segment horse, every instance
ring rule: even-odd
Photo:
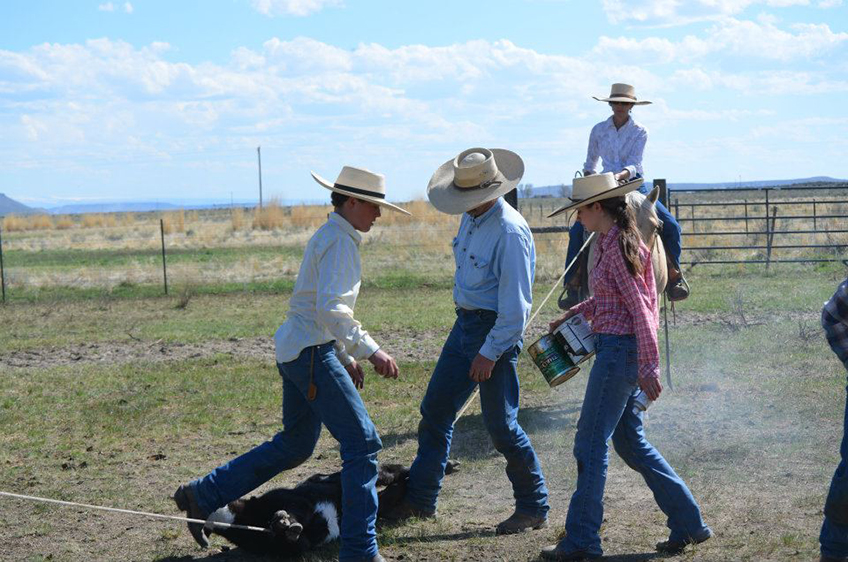
[[[637,227],[643,241],[651,251],[651,257],[656,289],[658,297],[662,295],[668,281],[668,267],[666,259],[666,253],[659,233],[662,227],[662,223],[658,217],[655,206],[659,196],[659,187],[654,187],[647,196],[637,191],[629,192],[626,196],[626,202],[636,215]],[[583,254],[586,258],[579,258],[580,269],[575,276],[580,282],[578,294],[580,302],[592,295],[588,281],[590,271],[594,264],[595,243],[598,237],[594,237]]]

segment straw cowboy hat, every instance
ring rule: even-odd
[[[621,83],[616,83],[611,85],[611,92],[608,98],[603,98],[593,97],[595,100],[605,102],[620,102],[631,103],[635,105],[645,105],[653,103],[647,100],[637,100],[634,87],[630,85]]]
[[[573,202],[556,210],[547,217],[550,218],[566,211],[605,199],[622,196],[639,188],[643,184],[643,179],[639,178],[620,184],[615,180],[613,172],[598,174],[575,178],[572,187],[572,195],[568,198]]]
[[[515,153],[504,149],[488,149],[479,147],[465,150],[453,159],[446,162],[438,168],[431,178],[427,190],[428,198],[435,208],[446,214],[461,214],[503,195],[514,189],[523,176],[524,166],[522,159]]]
[[[366,169],[344,166],[334,183],[329,182],[313,171],[310,175],[322,186],[334,192],[354,198],[369,202],[409,215],[409,212],[397,206],[385,201],[385,179],[384,175],[372,172]]]

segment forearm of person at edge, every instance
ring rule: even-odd
[[[637,340],[638,376],[640,381],[659,380],[659,356],[657,334],[657,321],[655,312],[643,298],[637,287],[637,282],[646,282],[649,291],[653,291],[654,281],[651,259],[648,258],[640,280],[628,272],[621,256],[621,266],[625,270],[615,277],[623,303],[630,313],[634,327],[634,334]]]
[[[501,255],[495,273],[498,277],[498,303],[497,320],[487,336],[478,353],[492,361],[497,361],[503,353],[515,346],[521,338],[532,307],[532,286],[535,264],[532,242],[519,233],[509,233],[503,237]]]
[[[593,296],[585,300],[570,308],[568,312],[569,312],[571,316],[578,314],[582,314],[587,321],[591,321],[594,317],[595,305],[595,300]]]
[[[335,347],[337,355],[341,363],[346,366],[352,362],[351,357],[358,360],[367,359],[380,348],[354,317],[352,308],[346,304],[342,297],[352,294],[360,279],[351,279],[347,272],[358,269],[353,262],[355,255],[343,248],[341,244],[333,244],[322,258],[318,278],[318,287],[316,299],[316,311],[318,320],[331,334],[336,342]]]

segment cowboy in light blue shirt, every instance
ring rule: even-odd
[[[532,287],[535,269],[535,250],[531,232],[524,218],[500,197],[491,203],[491,208],[476,217],[468,213],[463,213],[458,233],[453,242],[453,250],[456,262],[456,270],[453,294],[455,304],[464,310],[485,310],[497,313],[497,319],[478,353],[493,362],[498,360],[504,352],[521,343],[522,334],[529,318],[532,304]]]
[[[544,527],[547,523],[548,494],[539,461],[527,436],[517,421],[519,388],[516,366],[524,329],[530,313],[535,262],[535,252],[531,232],[523,217],[499,197],[514,188],[523,175],[523,163],[518,155],[506,150],[477,148],[466,151],[440,167],[429,182],[428,197],[437,210],[450,214],[463,214],[458,234],[453,241],[456,270],[454,290],[457,318],[443,348],[420,408],[422,416],[418,432],[418,452],[410,469],[406,498],[384,516],[391,520],[401,520],[411,516],[434,517],[457,413],[479,384],[482,416],[495,448],[506,457],[506,470],[516,502],[514,513],[495,527],[498,534],[506,534]]]

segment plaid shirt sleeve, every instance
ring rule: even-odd
[[[646,248],[641,244],[640,255],[645,265],[642,275],[638,276],[632,275],[625,264],[625,259],[621,251],[612,252],[612,262],[613,276],[622,300],[632,319],[634,332],[637,342],[638,361],[639,365],[638,374],[640,380],[659,379],[659,356],[657,336],[658,316],[652,264]]]
[[[837,289],[831,298],[823,307],[821,321],[829,344],[841,361],[848,367],[848,278]]]
[[[593,296],[573,306],[570,310],[576,314],[582,314],[587,320],[591,322],[593,318],[595,309],[595,299]]]

